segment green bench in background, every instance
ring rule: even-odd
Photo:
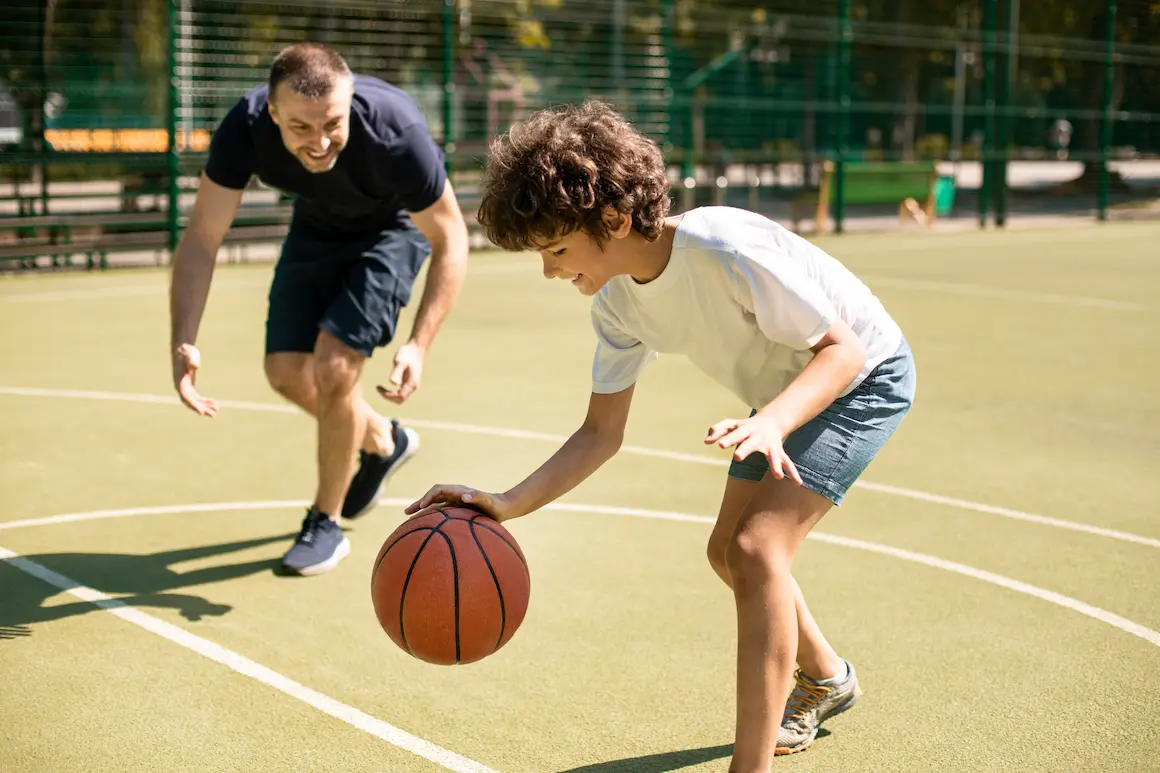
[[[949,212],[953,199],[953,182],[949,178],[941,179],[935,161],[920,162],[872,163],[846,162],[844,169],[844,197],[846,205],[881,204],[897,205],[900,220],[905,221],[908,216],[929,226],[935,221],[936,216]],[[823,163],[819,187],[799,192],[792,200],[791,215],[795,232],[804,214],[814,214],[817,233],[824,233],[831,220],[830,211],[836,202],[835,167],[832,161]]]

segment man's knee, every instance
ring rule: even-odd
[[[314,382],[320,396],[334,396],[348,393],[355,390],[358,384],[365,356],[351,348],[327,332],[322,332],[319,336],[314,355]]]
[[[268,383],[279,394],[293,399],[312,392],[314,388],[314,380],[310,365],[311,355],[291,352],[268,354],[263,365]]]
[[[713,569],[719,573],[728,572],[727,568],[725,555],[729,539],[728,535],[719,536],[716,532],[709,538],[706,551],[708,560]]]

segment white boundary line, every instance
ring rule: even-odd
[[[1090,308],[1099,308],[1117,311],[1138,312],[1144,309],[1143,305],[1135,302],[1051,293],[1042,293],[979,285],[912,279],[873,275],[860,275],[862,280],[871,287],[878,286],[896,289],[961,295],[1027,302],[1062,304]]]
[[[271,675],[329,702],[329,707],[339,706],[373,722],[380,722],[311,691],[212,643],[132,609],[123,609],[124,605],[94,590],[81,587],[74,582],[0,546],[0,559],[78,597],[108,609],[112,608],[99,600],[108,601],[117,606],[116,614],[143,627],[285,692],[396,745],[402,745],[278,684],[263,678],[263,674]],[[1001,575],[932,556],[876,543],[814,531],[806,537],[817,541],[871,552],[955,573],[1040,599],[1076,612],[1141,638],[1160,648],[1160,633],[1116,614],[1063,595]],[[0,528],[14,528],[130,516],[292,508],[306,505],[305,500],[234,502],[132,508],[78,513],[0,524]],[[551,503],[543,510],[599,514],[712,525],[714,518],[685,513],[636,508],[568,503]],[[249,671],[236,666],[234,662],[203,651],[206,645],[253,667]],[[402,506],[414,500],[406,498],[386,498],[379,501],[379,506]],[[191,638],[187,642],[166,634],[171,629]],[[485,768],[455,768],[439,760],[434,760],[453,770],[485,771]],[[407,738],[415,738],[384,723],[380,724]],[[146,626],[132,615],[139,615],[152,623]],[[86,595],[76,593],[78,586]],[[134,613],[127,617],[122,611]],[[164,627],[158,631],[152,625]]]
[[[124,620],[262,683],[384,741],[457,773],[498,773],[488,767],[431,743],[318,692],[224,647],[134,608],[101,592],[88,587],[0,546],[0,560],[73,596],[96,606]]]
[[[46,302],[154,295],[166,295],[170,287],[164,283],[140,283],[109,286],[99,288],[34,292],[0,293],[0,304]],[[265,278],[260,281],[251,280],[229,281],[219,281],[214,287],[221,290],[246,289],[269,285],[269,278]]]
[[[854,487],[885,494],[1062,529],[1104,537],[1160,549],[1160,539],[971,501],[900,487],[860,480],[854,483]],[[0,386],[0,395],[71,398],[171,405],[179,405],[179,398],[148,394]],[[406,418],[406,423],[418,427],[449,431],[552,442],[563,442],[567,438],[562,435],[506,428],[411,418]],[[722,467],[728,466],[728,459],[627,445],[620,450],[628,454]],[[218,402],[222,408],[279,413],[301,413],[299,408],[286,404],[223,400]]]
[[[0,304],[48,302],[155,295],[164,295],[168,293],[168,284],[162,282],[152,283],[143,282],[69,290],[0,293]],[[539,276],[537,267],[530,261],[519,263],[512,261],[493,263],[484,258],[473,265],[469,264],[468,277],[479,276],[526,273],[530,276]],[[219,280],[213,285],[214,289],[245,289],[269,286],[270,276],[257,280]],[[268,265],[272,272],[272,263]]]

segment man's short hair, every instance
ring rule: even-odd
[[[663,156],[655,142],[641,133],[607,104],[592,101],[579,105],[568,105],[539,111],[491,143],[482,200],[477,218],[491,241],[506,250],[535,250],[559,237],[583,229],[602,244],[610,231],[602,216],[606,207],[632,217],[632,228],[652,242],[659,236],[670,207],[669,188]]]
[[[271,66],[268,83],[270,98],[274,96],[277,86],[284,83],[293,93],[307,99],[317,99],[327,96],[341,79],[353,77],[351,71],[342,56],[333,48],[325,44],[309,42],[296,44],[283,49],[277,56]]]

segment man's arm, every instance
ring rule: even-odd
[[[442,195],[436,202],[422,211],[411,213],[412,219],[431,245],[431,263],[410,340],[426,352],[458,295],[466,273],[468,254],[468,235],[460,206],[449,181],[446,181]]]
[[[194,345],[206,303],[219,248],[235,217],[243,191],[220,186],[202,174],[193,210],[188,225],[174,254],[170,289],[171,345],[174,383],[186,405],[202,415],[214,415],[216,405],[198,395],[193,386],[194,373],[200,364],[200,357]]]
[[[432,249],[430,263],[423,294],[409,341],[397,353],[389,381],[397,388],[393,392],[379,386],[379,393],[391,402],[402,403],[419,385],[425,356],[460,291],[466,273],[468,253],[468,236],[462,213],[450,182],[446,180],[441,196],[430,206],[420,211],[411,213],[412,220],[430,243]]]

